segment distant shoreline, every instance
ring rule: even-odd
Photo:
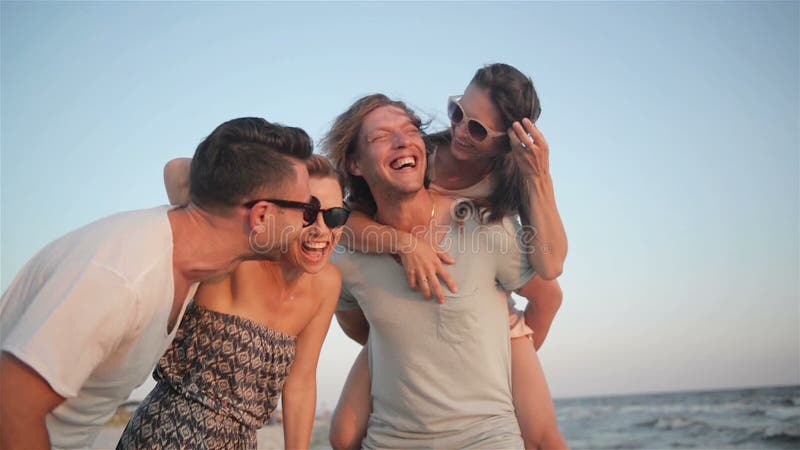
[[[797,384],[783,384],[771,385],[751,386],[716,388],[703,388],[679,390],[647,391],[628,393],[596,394],[562,396],[554,397],[554,401],[563,400],[592,399],[629,397],[646,396],[671,395],[688,394],[717,393],[736,391],[740,391],[774,389],[800,388],[800,379]]]

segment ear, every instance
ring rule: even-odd
[[[347,160],[347,167],[348,171],[351,175],[358,176],[363,176],[363,172],[361,170],[358,162],[355,158],[351,157],[350,156]]]
[[[249,221],[251,229],[256,230],[265,230],[266,228],[269,216],[275,213],[275,205],[268,202],[262,202],[264,201],[258,203],[249,210]]]

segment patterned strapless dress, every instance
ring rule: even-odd
[[[153,374],[157,384],[133,415],[117,445],[117,449],[131,450],[152,449],[256,449],[256,431],[265,424],[276,407],[284,382],[294,361],[296,338],[265,327],[243,318],[209,310],[194,304],[189,305],[171,346],[160,360]]]

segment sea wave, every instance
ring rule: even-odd
[[[715,428],[714,426],[704,421],[699,419],[681,416],[663,416],[654,419],[638,423],[637,426],[653,428],[659,430],[682,430],[691,428],[694,429],[699,428],[711,430]]]
[[[800,443],[800,424],[796,423],[786,425],[778,425],[772,426],[764,430],[762,438],[768,441],[778,441],[785,442]]]
[[[800,418],[800,408],[796,407],[776,407],[774,408],[770,408],[765,411],[765,414],[770,417],[781,420],[791,420],[795,419]]]

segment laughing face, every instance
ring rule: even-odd
[[[392,106],[383,106],[369,113],[364,119],[359,132],[357,150],[348,164],[349,171],[354,175],[363,177],[373,192],[378,191],[398,194],[413,194],[423,188],[426,164],[425,157],[425,146],[419,129],[402,109]]]
[[[325,222],[322,213],[319,213],[316,221],[310,226],[303,228],[299,237],[290,247],[287,256],[295,265],[308,273],[318,273],[326,264],[342,233],[341,227],[331,230]],[[310,192],[320,200],[322,210],[343,206],[343,200],[339,183],[335,178],[327,177],[310,177],[309,182]]]

